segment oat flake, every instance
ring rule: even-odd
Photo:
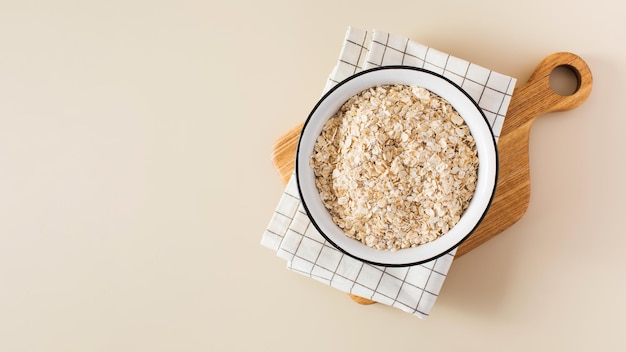
[[[384,250],[395,250],[412,247],[429,242],[448,232],[459,220],[471,200],[476,187],[478,167],[478,158],[474,140],[466,123],[446,100],[421,87],[402,85],[387,85],[370,88],[350,98],[326,124],[316,142],[310,162],[316,176],[316,184],[324,204],[331,214],[334,221],[347,235],[373,248]]]

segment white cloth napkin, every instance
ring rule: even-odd
[[[295,179],[292,175],[262,237],[261,244],[275,251],[278,256],[286,260],[288,269],[302,274],[343,291],[394,307],[424,319],[430,314],[453,260],[456,249],[443,256],[424,264],[406,267],[384,267],[367,264],[343,254],[326,241],[311,224],[301,204]],[[328,80],[324,92],[339,82],[362,70],[383,65],[406,65],[424,68],[441,74],[459,85],[479,104],[490,124],[497,141],[515,84],[517,80],[420,44],[402,36],[381,32],[349,28],[344,40],[339,59]]]

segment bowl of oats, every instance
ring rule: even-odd
[[[497,179],[498,163],[496,143],[485,115],[476,103],[462,88],[439,74],[419,68],[402,66],[385,66],[362,71],[337,84],[318,101],[305,122],[298,143],[295,166],[296,181],[303,206],[313,225],[328,242],[344,253],[367,263],[385,266],[409,266],[432,260],[451,251],[471,235],[485,215],[493,198]]]

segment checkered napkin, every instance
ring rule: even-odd
[[[308,218],[301,203],[295,179],[292,175],[262,237],[261,244],[275,251],[279,257],[286,260],[288,269],[302,274],[343,291],[403,310],[422,318],[427,317],[433,307],[453,260],[456,249],[436,259],[420,265],[405,267],[384,267],[367,264],[346,255],[336,249],[319,234]],[[378,31],[371,31],[349,28],[345,37],[339,59],[327,82],[324,92],[339,82],[364,69],[386,65],[406,65],[419,67],[441,74],[461,86],[479,105],[488,119],[496,140],[500,133],[516,80],[466,61],[417,43],[407,38]]]

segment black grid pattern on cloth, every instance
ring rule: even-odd
[[[374,32],[369,50],[362,69],[367,69],[381,66],[403,64],[423,68],[441,74],[463,88],[478,104],[485,114],[497,140],[515,87],[516,79],[501,74],[426,46],[416,43],[405,37],[382,32]]]
[[[456,250],[432,261],[419,265],[397,268],[380,267],[364,263],[340,252],[327,242],[317,231],[308,218],[300,202],[295,178],[291,177],[261,241],[262,245],[276,251],[277,255],[286,261],[289,269],[341,290],[397,308],[423,318],[428,316],[435,302],[453,260]],[[361,70],[382,65],[401,64],[422,67],[440,73],[466,89],[487,115],[496,139],[502,125],[498,120],[503,120],[516,80],[414,42],[406,38],[381,32],[371,32],[350,28],[346,34],[338,62],[327,82],[324,92],[339,82]]]
[[[328,83],[323,91],[327,91],[333,86],[347,78],[362,70],[365,62],[365,58],[369,49],[369,45],[371,41],[372,32],[350,28],[346,34],[337,65],[328,79]]]

